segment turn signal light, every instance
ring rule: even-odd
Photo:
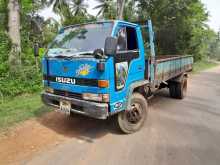
[[[98,87],[102,88],[106,88],[109,87],[109,81],[105,80],[98,80]]]

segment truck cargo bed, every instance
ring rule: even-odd
[[[189,55],[183,56],[179,56],[177,55],[173,56],[167,55],[163,55],[165,56],[158,56],[156,60],[155,78],[155,80],[164,81],[166,81],[179,75],[185,72],[187,72],[192,70],[193,61],[193,57]]]

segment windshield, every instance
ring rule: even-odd
[[[110,36],[112,31],[113,23],[111,22],[107,22],[103,23],[100,23],[83,25],[74,27],[66,28],[63,32],[58,35],[52,43],[48,51],[48,56],[53,56],[51,57],[60,56],[65,56],[82,55],[91,54],[94,50],[99,49],[103,49],[106,37]]]

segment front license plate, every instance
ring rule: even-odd
[[[58,111],[65,114],[70,115],[71,105],[71,103],[67,101],[60,101],[60,109],[58,109]]]

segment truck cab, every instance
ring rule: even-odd
[[[153,30],[151,21],[148,21],[144,27],[137,24],[123,21],[115,20],[117,21],[109,21],[99,22],[69,26],[62,29],[50,45],[42,61],[43,78],[43,82],[45,89],[42,95],[42,99],[45,104],[55,107],[59,111],[66,114],[76,113],[99,119],[106,119],[111,116],[118,115],[117,122],[122,131],[126,133],[131,133],[137,131],[142,127],[148,111],[146,98],[150,91],[150,87],[159,86],[165,80],[155,81],[155,75],[156,67],[155,54],[153,40]],[[149,41],[143,38],[148,34]]]

